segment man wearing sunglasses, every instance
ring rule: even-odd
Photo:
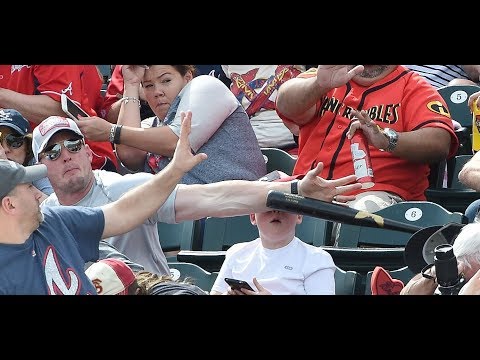
[[[269,190],[276,190],[290,193],[298,184],[298,194],[326,201],[332,201],[335,195],[337,201],[342,202],[354,199],[354,197],[341,195],[360,188],[361,184],[349,184],[355,181],[355,174],[334,180],[325,180],[316,176],[322,169],[322,163],[297,182],[229,181],[198,185],[178,185],[166,201],[147,221],[128,233],[110,238],[107,241],[132,260],[144,266],[145,270],[162,275],[171,275],[159,241],[157,226],[158,222],[173,223],[204,218],[208,216],[219,217],[242,215],[269,210],[266,206],[266,197]],[[91,207],[103,206],[118,199],[127,191],[151,179],[152,174],[142,172],[123,176],[117,173],[92,169],[90,161],[92,155],[88,145],[76,142],[84,137],[73,120],[55,116],[46,119],[33,132],[33,152],[38,161],[47,166],[49,179],[55,192],[41,204],[45,206],[64,205],[77,205]],[[134,207],[139,208],[144,207],[141,199]],[[152,193],[146,196],[156,196]]]
[[[97,293],[94,285],[85,274],[84,266],[87,261],[98,260],[100,240],[129,231],[142,223],[163,204],[184,174],[206,158],[204,153],[192,154],[188,139],[191,117],[191,113],[182,124],[182,132],[171,164],[145,183],[134,190],[126,193],[118,200],[100,207],[90,208],[73,206],[69,207],[47,207],[40,209],[41,192],[30,184],[31,182],[47,175],[46,165],[37,165],[26,167],[10,160],[0,160],[0,229],[0,294],[21,294],[26,295],[67,294],[76,295]],[[54,163],[65,162],[68,158],[64,149],[62,156],[56,160],[45,160]],[[75,166],[65,172],[77,172]],[[80,155],[80,151],[68,154]],[[142,207],[134,206],[141,201]]]
[[[14,161],[25,166],[34,165],[36,162],[33,155],[32,146],[32,135],[29,123],[16,109],[0,109],[0,159],[4,159]],[[102,239],[99,246],[99,259],[112,258],[120,260],[126,263],[132,270],[137,271],[143,270],[143,266],[133,262],[107,242]],[[47,177],[46,176],[38,180],[33,181],[32,184],[39,190],[45,194],[42,200],[52,193],[53,189]],[[87,263],[85,268],[89,267],[92,263]]]

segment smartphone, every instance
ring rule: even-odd
[[[91,116],[88,114],[82,109],[72,100],[66,95],[65,94],[61,94],[61,103],[62,109],[70,118],[74,120],[78,120],[78,115],[84,116],[86,117]]]
[[[249,290],[254,291],[250,285],[246,281],[230,278],[224,278],[225,282],[234,290],[240,290],[241,288],[245,288]]]

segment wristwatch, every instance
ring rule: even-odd
[[[393,152],[397,145],[398,139],[398,134],[395,130],[388,128],[384,128],[383,131],[383,135],[387,138],[389,142],[388,145],[386,149],[381,149],[381,150],[389,152]]]

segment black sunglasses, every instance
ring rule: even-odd
[[[23,145],[25,141],[25,137],[23,136],[16,136],[10,133],[11,134],[3,135],[0,131],[0,143],[3,143],[4,139],[6,140],[6,144],[11,148],[15,149],[19,148]]]
[[[71,153],[77,153],[81,150],[83,143],[84,145],[83,139],[71,139],[69,140],[65,140],[61,143],[56,143],[49,146],[41,153],[39,155],[39,160],[44,157],[48,158],[49,160],[54,161],[59,158],[62,150],[62,145]]]

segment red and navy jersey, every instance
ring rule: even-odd
[[[11,69],[7,88],[20,93],[28,95],[47,95],[59,102],[62,92],[74,101],[91,116],[97,115],[95,109],[99,107],[98,103],[103,80],[95,65],[10,65]],[[95,142],[86,140],[93,152],[92,169],[101,169],[106,162],[106,158],[110,159],[117,167],[117,161],[113,151],[112,145],[108,142]],[[30,122],[32,130],[38,125]]]
[[[353,174],[354,171],[349,141],[346,136],[351,120],[351,109],[366,110],[379,126],[392,128],[398,132],[406,132],[428,127],[443,128],[451,134],[450,158],[456,153],[459,145],[445,101],[433,86],[420,76],[399,65],[393,72],[369,87],[365,87],[351,81],[343,86],[328,91],[316,105],[315,117],[308,123],[300,127],[299,144],[299,154],[293,174],[304,174],[320,162],[325,163],[321,176],[328,179],[334,179]],[[425,163],[414,163],[398,157],[370,146],[371,161],[375,179],[375,186],[367,190],[389,191],[397,194],[406,200],[426,200],[424,193],[428,186],[429,165]],[[316,76],[317,69],[311,69],[297,76],[307,78]],[[294,121],[279,113],[283,121]]]

